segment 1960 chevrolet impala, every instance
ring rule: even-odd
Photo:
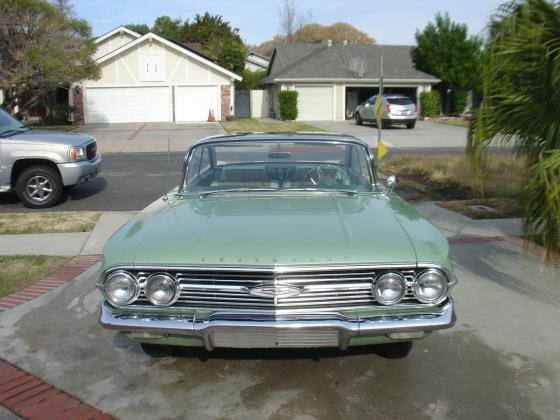
[[[201,141],[188,150],[182,177],[177,188],[152,204],[114,234],[105,246],[102,273],[97,285],[105,298],[101,310],[100,322],[104,327],[121,331],[140,343],[148,354],[155,354],[170,345],[241,348],[347,347],[363,345],[382,344],[380,353],[388,357],[404,357],[410,352],[413,340],[423,338],[432,331],[452,326],[456,320],[449,291],[456,282],[448,255],[448,243],[441,233],[404,201],[378,182],[373,157],[366,143],[347,135],[294,133],[260,134],[212,137]]]

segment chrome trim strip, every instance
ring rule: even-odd
[[[361,318],[342,318],[333,314],[325,313],[323,318],[311,319],[307,318],[299,319],[297,314],[292,315],[292,319],[260,319],[249,316],[243,319],[230,319],[213,317],[212,319],[197,319],[193,316],[186,316],[150,314],[117,315],[113,314],[108,303],[104,302],[101,308],[100,323],[104,328],[128,332],[135,332],[160,333],[174,335],[200,337],[208,351],[214,349],[213,334],[217,329],[229,331],[244,332],[249,332],[253,329],[262,329],[275,330],[281,332],[294,329],[304,331],[330,330],[334,329],[339,332],[339,348],[347,349],[351,337],[370,335],[383,335],[396,332],[430,331],[452,327],[456,319],[452,300],[428,313],[383,315]]]

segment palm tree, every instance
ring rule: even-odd
[[[518,153],[526,158],[529,166],[528,179],[522,191],[525,233],[530,238],[542,241],[547,253],[560,250],[560,3],[547,0],[517,0],[501,6],[491,19],[488,29],[488,38],[482,65],[482,87],[483,101],[475,112],[469,131],[468,150],[474,170],[478,170],[482,167],[486,150],[489,145],[499,141],[514,145]]]

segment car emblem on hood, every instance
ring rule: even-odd
[[[254,287],[249,289],[249,293],[254,296],[277,299],[280,298],[294,297],[297,296],[303,292],[301,288],[293,286],[288,285],[276,284],[266,284]]]

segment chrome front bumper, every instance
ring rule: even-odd
[[[197,337],[201,339],[206,349],[211,350],[217,347],[336,347],[347,349],[351,337],[381,335],[395,333],[431,331],[450,327],[456,322],[452,298],[440,306],[434,307],[433,311],[414,314],[388,315],[369,317],[344,317],[336,315],[312,318],[292,316],[288,319],[227,319],[227,316],[198,319],[192,316],[187,316],[152,314],[114,314],[106,301],[101,308],[100,322],[103,327],[129,333],[137,333],[160,334],[164,336],[176,336]]]

